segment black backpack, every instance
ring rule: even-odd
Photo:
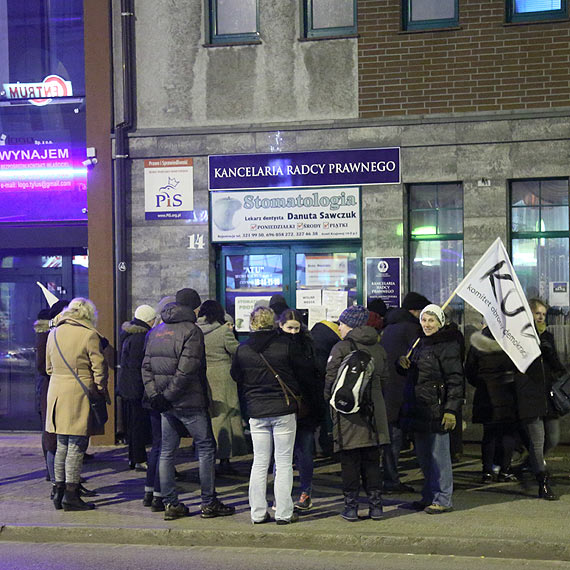
[[[351,414],[359,412],[362,408],[367,407],[371,404],[370,383],[374,370],[374,360],[370,354],[364,350],[358,349],[356,344],[353,340],[349,338],[353,349],[342,361],[337,372],[336,378],[332,386],[330,404],[337,411],[344,414]]]

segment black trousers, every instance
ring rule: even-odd
[[[381,486],[380,451],[378,446],[367,447],[340,451],[340,456],[343,491],[345,493],[358,493],[361,481],[366,494],[375,491],[380,490]]]
[[[128,446],[129,458],[129,463],[133,464],[138,463],[143,463],[147,461],[146,445],[149,440],[150,428],[150,423],[148,411],[144,408],[139,400],[132,400],[124,400],[126,436]]]

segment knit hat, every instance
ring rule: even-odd
[[[134,315],[134,318],[147,323],[154,321],[156,318],[156,312],[153,307],[148,305],[144,304],[136,308]]]
[[[384,301],[379,298],[375,298],[369,302],[367,307],[369,311],[375,312],[381,316],[385,315],[387,311],[387,307]]]
[[[190,288],[183,288],[176,293],[176,303],[179,305],[189,306],[193,310],[201,305],[201,299],[198,293],[194,289]]]
[[[344,324],[351,328],[354,328],[366,325],[369,316],[369,312],[364,306],[360,305],[353,305],[344,310],[341,314],[339,318],[339,322]]]
[[[431,303],[427,298],[420,294],[412,291],[405,296],[402,304],[402,308],[409,310],[419,310],[423,309],[427,305]]]
[[[441,326],[444,326],[445,322],[445,315],[442,309],[438,305],[434,304],[429,304],[424,307],[420,314],[420,322],[422,317],[426,313],[430,313],[436,316],[439,321]]]
[[[63,299],[58,301],[50,307],[49,314],[49,320],[53,319],[59,314],[69,305],[70,301],[68,300]]]

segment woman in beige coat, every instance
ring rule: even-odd
[[[197,324],[203,331],[207,364],[207,377],[210,395],[210,412],[213,430],[217,444],[217,455],[220,460],[218,472],[224,474],[236,474],[235,470],[230,466],[230,457],[244,455],[247,451],[238,396],[237,387],[230,374],[231,360],[236,351],[239,344],[233,332],[233,324],[225,321],[226,316],[223,307],[219,302],[212,300],[207,300],[201,306],[198,317]]]
[[[94,504],[83,502],[79,495],[80,477],[84,454],[88,446],[89,436],[98,434],[90,420],[90,406],[88,398],[73,372],[77,375],[88,390],[95,396],[105,397],[108,403],[107,385],[108,371],[101,347],[101,337],[95,328],[97,313],[94,305],[90,300],[82,298],[74,298],[59,316],[57,324],[51,331],[48,337],[46,349],[46,371],[51,377],[47,398],[46,431],[57,434],[57,447],[55,457],[55,471],[56,491],[53,501],[56,509],[73,510],[88,510],[94,508]]]

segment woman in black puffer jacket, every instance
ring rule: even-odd
[[[429,514],[439,514],[452,510],[453,479],[450,449],[449,432],[456,426],[456,416],[462,405],[464,394],[464,378],[460,347],[455,332],[442,329],[445,322],[445,316],[439,306],[430,304],[423,309],[420,315],[420,323],[424,333],[409,359],[406,355],[400,358],[398,368],[401,373],[408,373],[403,410],[403,426],[414,432],[416,453],[424,476],[424,482],[421,501],[414,503],[414,508],[422,509]]]
[[[292,462],[296,428],[297,401],[292,394],[300,395],[303,364],[303,357],[287,334],[279,334],[275,328],[275,313],[267,307],[259,307],[251,313],[250,326],[252,332],[249,339],[239,346],[232,364],[231,375],[237,383],[245,401],[249,420],[254,452],[254,456],[249,485],[249,499],[252,523],[258,524],[270,521],[266,498],[267,476],[273,446],[276,471],[274,484],[275,506],[275,517],[277,524],[287,524],[298,519],[293,510],[292,492],[293,476]],[[283,389],[276,375],[284,384]]]

